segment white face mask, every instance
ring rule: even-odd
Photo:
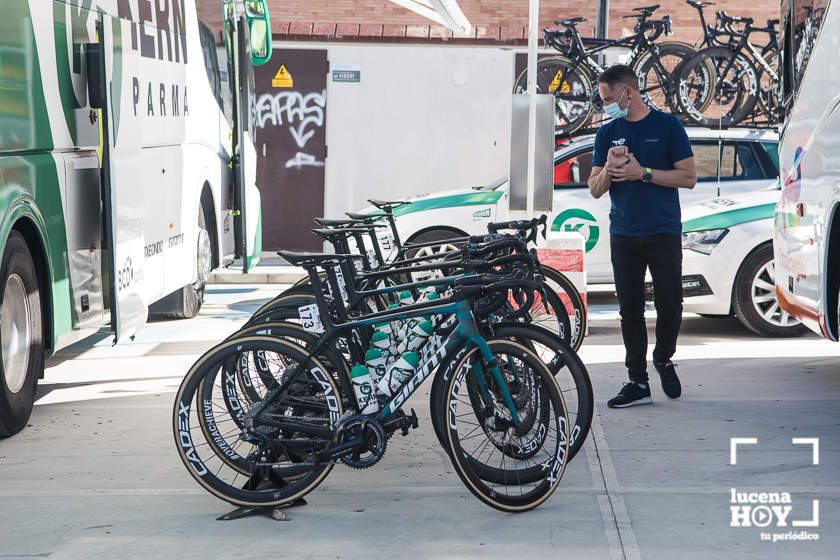
[[[617,102],[614,102],[604,106],[603,109],[606,115],[612,119],[616,119],[623,118],[627,116],[629,107],[622,108],[618,105],[624,97],[626,90],[625,89]]]

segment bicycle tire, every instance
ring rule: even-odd
[[[591,121],[594,110],[591,101],[592,94],[595,90],[595,78],[585,65],[579,64],[573,69],[572,80],[566,79],[566,72],[561,70],[574,67],[575,63],[566,57],[558,56],[551,56],[539,60],[537,66],[537,93],[554,93],[555,101],[555,134],[568,136],[588,125]],[[527,93],[527,67],[517,77],[514,83],[513,93]],[[568,93],[562,92],[568,85]],[[552,86],[557,81],[557,87]]]
[[[561,272],[549,266],[541,265],[542,273],[548,288],[560,297],[570,318],[571,326],[570,340],[567,342],[576,353],[583,344],[587,331],[588,315],[587,305],[580,293],[570,279]]]
[[[518,323],[502,323],[494,326],[493,331],[494,337],[507,339],[511,338],[533,350],[540,345],[549,352],[535,350],[557,380],[565,399],[569,420],[570,445],[569,450],[569,462],[573,459],[582,447],[589,432],[594,411],[594,397],[590,378],[585,366],[577,354],[554,333],[547,329],[538,326]],[[445,357],[434,376],[430,393],[430,415],[435,433],[441,445],[445,448],[445,436],[442,426],[441,395],[442,385],[451,375],[451,370],[456,360],[465,352],[465,348],[457,348]]]
[[[307,331],[300,324],[285,322],[272,322],[245,326],[227,338],[233,338],[251,336],[266,336],[285,339],[306,349],[320,341],[321,335]],[[317,357],[327,368],[341,388],[346,408],[350,403],[347,397],[347,392],[352,390],[351,386],[342,382],[349,378],[350,367],[344,356],[335,348],[328,347]],[[253,376],[245,377],[247,372],[240,367],[236,367],[235,372],[240,385],[252,404],[263,398],[256,392],[253,382],[249,383]],[[274,379],[269,379],[267,371],[255,364],[257,377],[266,388]]]
[[[469,417],[474,411],[473,405],[457,398],[467,374],[472,368],[467,365],[470,359],[478,352],[477,348],[472,349],[459,359],[450,378],[444,385],[447,404],[443,409],[447,418],[445,428],[447,447],[451,461],[456,472],[467,487],[480,501],[498,510],[514,513],[530,510],[542,504],[554,492],[564,472],[567,463],[569,443],[568,434],[568,420],[562,394],[554,378],[536,355],[524,346],[507,340],[489,339],[488,344],[495,357],[501,354],[514,355],[532,369],[539,383],[538,390],[545,395],[550,406],[551,424],[546,430],[553,430],[553,443],[548,443],[548,452],[542,446],[540,450],[546,457],[542,464],[532,458],[526,459],[535,465],[528,469],[542,469],[544,476],[530,482],[523,482],[513,476],[502,485],[483,479],[475,469],[476,461],[469,461],[472,452],[463,447],[469,436],[461,440],[459,432],[459,405],[464,405],[464,416]],[[522,489],[523,484],[535,484],[526,493]],[[502,464],[506,461],[502,455]]]
[[[173,412],[173,433],[179,456],[190,474],[199,485],[218,498],[240,507],[256,507],[277,506],[291,503],[307,494],[320,484],[333,468],[333,463],[315,465],[308,474],[282,487],[248,488],[250,481],[243,487],[234,486],[241,473],[236,473],[231,481],[227,482],[219,477],[224,463],[214,472],[215,466],[208,466],[209,456],[202,458],[198,450],[205,443],[195,444],[196,436],[204,437],[201,428],[193,425],[201,415],[205,403],[199,403],[198,385],[209,375],[215,376],[219,373],[216,367],[220,362],[244,351],[260,350],[281,353],[303,361],[306,356],[305,350],[286,341],[267,337],[245,337],[225,341],[205,353],[190,369],[178,389]],[[323,364],[315,358],[311,358],[312,367],[308,371],[322,388],[328,417],[324,419],[333,427],[344,411],[337,386]],[[191,406],[195,400],[195,410]]]
[[[696,124],[707,127],[726,127],[735,126],[751,114],[757,101],[759,88],[758,71],[749,59],[741,53],[735,53],[727,47],[713,47],[700,51],[681,66],[679,79],[679,97],[681,109],[688,118]],[[691,94],[696,89],[705,90],[704,95],[711,95],[711,102],[702,112],[693,105]],[[713,84],[705,83],[701,67],[711,62],[716,71]],[[725,76],[719,75],[725,67],[730,67]],[[745,79],[746,85],[740,82]]]
[[[656,44],[659,54],[659,60],[667,76],[667,85],[663,85],[653,52],[649,50],[642,51],[630,64],[639,77],[639,87],[644,101],[651,107],[680,116],[680,110],[678,90],[678,83],[676,71],[683,63],[695,55],[697,51],[691,44],[673,41]],[[700,101],[694,100],[695,106],[699,104],[701,108],[707,107],[711,100],[708,98]],[[662,61],[665,57],[672,57],[677,60],[672,61],[670,66]],[[653,72],[653,78],[649,78],[651,72]]]
[[[271,305],[255,312],[249,319],[244,326],[250,326],[261,323],[276,322],[300,322],[298,307],[317,303],[315,295],[311,293],[292,293],[279,296],[269,302]]]

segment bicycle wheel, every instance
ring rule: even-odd
[[[595,78],[587,68],[581,64],[575,65],[569,58],[553,56],[539,60],[537,65],[536,88],[538,93],[552,93],[555,99],[555,134],[568,136],[589,124],[593,113],[591,97],[595,88]],[[513,93],[527,93],[527,70],[522,71],[515,81]]]
[[[234,370],[239,386],[250,404],[261,401],[268,390],[276,385],[277,381],[266,360],[256,351],[251,359],[246,355],[238,359]],[[286,340],[308,350],[320,340],[320,335],[307,331],[300,324],[285,322],[273,322],[253,325],[244,327],[228,338],[239,338],[249,336],[267,336]],[[336,346],[324,349],[317,357],[326,366],[345,395],[352,387],[344,383],[348,379],[350,368],[347,361]],[[346,399],[345,406],[349,406]]]
[[[549,266],[541,265],[542,273],[546,287],[559,298],[571,321],[571,330],[569,340],[564,339],[574,351],[579,350],[584,340],[587,328],[588,314],[585,301],[570,279],[561,272]],[[536,325],[548,328],[554,333],[553,325],[540,321],[533,321]]]
[[[524,345],[537,354],[557,381],[563,395],[569,419],[569,434],[570,444],[568,460],[572,460],[581,448],[590,430],[594,409],[594,396],[588,371],[582,361],[574,350],[554,333],[547,329],[534,325],[503,323],[494,327],[494,333],[496,337],[514,340]]]
[[[751,114],[758,98],[759,86],[758,72],[750,60],[741,53],[735,53],[727,47],[714,47],[702,50],[682,65],[679,78],[679,97],[681,109],[690,120],[699,125],[709,127],[734,126]],[[706,109],[697,109],[693,100],[709,96],[711,100]],[[715,71],[711,79],[707,78],[705,69],[710,62]]]
[[[484,503],[501,511],[516,512],[530,510],[544,502],[556,488],[565,470],[569,447],[567,414],[562,394],[556,382],[539,357],[522,345],[511,341],[494,339],[487,341],[495,358],[508,377],[512,363],[533,382],[529,387],[528,404],[535,409],[534,416],[537,420],[524,427],[514,425],[507,408],[501,401],[500,392],[486,366],[479,368],[478,350],[473,348],[458,360],[450,378],[444,385],[446,442],[452,464],[461,479],[471,492]],[[492,403],[490,409],[476,406],[473,393],[477,392],[477,376],[484,378]],[[501,483],[489,481],[482,477],[483,470],[489,467],[506,474]],[[526,482],[518,473],[531,474],[536,470],[541,473],[539,477],[529,476]]]
[[[304,426],[332,429],[344,411],[339,390],[326,368],[317,358],[308,358],[305,350],[287,341],[266,337],[245,337],[225,341],[207,352],[191,368],[178,390],[173,413],[173,431],[179,456],[190,474],[201,486],[222,500],[242,507],[275,506],[290,503],[304,496],[322,482],[334,465],[308,460],[331,443],[329,438],[305,437]],[[249,352],[261,352],[272,360],[280,377],[293,371],[302,363],[307,362],[284,392],[263,406],[270,407],[273,420],[293,419],[300,428],[260,426],[260,444],[240,438],[242,431],[238,424],[229,414],[230,406],[222,401],[225,395],[237,394],[233,388],[223,392],[221,385],[235,383],[235,377],[225,369],[232,359]],[[233,407],[244,419],[252,410],[244,402]],[[218,453],[222,450],[227,462]]]
[[[549,329],[560,337],[566,344],[571,344],[574,328],[568,309],[559,295],[548,286],[546,286],[545,294],[535,293],[533,302],[528,312],[520,320],[528,324],[537,324]],[[511,314],[516,313],[524,303],[525,296],[517,291],[511,291],[505,306],[496,313],[498,319],[502,321],[517,320]]]
[[[245,326],[250,326],[261,323],[278,322],[286,322],[301,323],[299,311],[299,307],[315,304],[317,301],[314,294],[295,292],[279,296],[261,308],[251,316]]]
[[[645,102],[652,107],[678,115],[680,111],[678,95],[678,86],[676,69],[687,60],[694,56],[697,52],[690,44],[677,42],[668,42],[656,45],[657,54],[649,50],[643,52],[630,64],[638,75],[640,92]],[[710,103],[710,98],[702,99],[696,97],[692,102],[698,109],[702,109]],[[710,74],[711,66],[707,64],[706,68]]]
[[[547,329],[533,325],[517,323],[501,323],[493,326],[493,335],[497,338],[514,340],[535,352],[555,377],[564,397],[569,418],[570,435],[569,461],[573,459],[582,446],[590,430],[594,407],[594,398],[590,379],[586,367],[575,352],[554,333]],[[445,435],[442,427],[447,420],[443,417],[444,399],[442,394],[444,382],[450,378],[454,364],[466,350],[461,349],[446,357],[435,375],[431,389],[430,408],[433,427],[440,443],[445,447]],[[505,474],[486,469],[482,475],[496,481],[503,480]]]

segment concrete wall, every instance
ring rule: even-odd
[[[328,78],[326,119],[328,154],[326,163],[325,216],[339,217],[347,210],[365,207],[367,198],[398,198],[423,193],[482,184],[507,174],[509,165],[510,91],[513,69],[513,52],[495,48],[344,44],[283,43],[282,48],[327,48],[331,65],[346,64],[357,66],[361,72],[361,83],[337,83]]]

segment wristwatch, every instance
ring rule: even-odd
[[[646,167],[642,176],[642,181],[645,182],[651,182],[652,180],[652,170],[650,167]]]

